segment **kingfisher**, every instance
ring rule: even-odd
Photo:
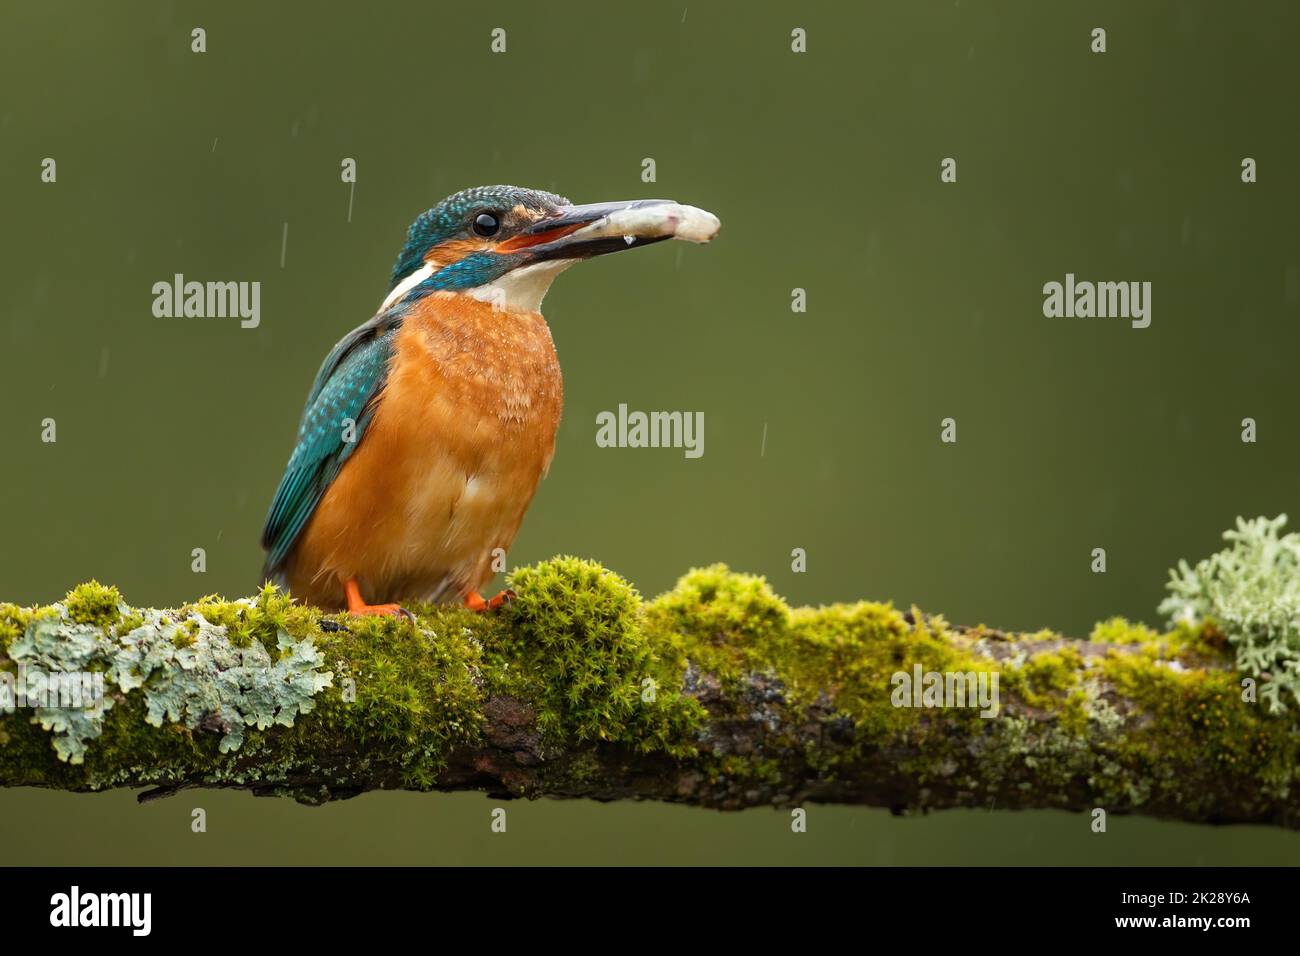
[[[389,290],[375,315],[343,337],[327,355],[309,392],[292,453],[267,515],[261,542],[267,553],[264,575],[309,604],[356,614],[404,614],[400,600],[460,601],[473,611],[491,610],[510,598],[508,591],[486,600],[479,591],[493,575],[494,557],[507,552],[553,456],[562,407],[562,377],[550,330],[539,310],[554,277],[578,261],[672,239],[706,243],[720,231],[719,219],[704,210],[662,199],[576,205],[548,191],[501,185],[466,189],[436,204],[413,220],[393,270]]]

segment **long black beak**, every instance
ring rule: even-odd
[[[498,252],[525,251],[530,260],[583,259],[638,247],[674,238],[695,242],[707,242],[715,236],[720,228],[719,219],[706,211],[669,200],[645,199],[566,206],[538,221],[522,233],[498,247]]]
[[[673,201],[660,199],[645,199],[641,200],[606,202],[574,205],[561,208],[554,216],[545,218],[532,226],[527,232],[534,234],[541,234],[556,228],[574,225],[587,225],[611,215],[626,210],[643,209],[657,206],[676,205]]]

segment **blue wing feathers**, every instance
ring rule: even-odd
[[[383,388],[393,348],[395,325],[382,325],[373,320],[348,335],[333,350],[323,364],[312,389],[300,423],[297,441],[268,513],[261,542],[268,552],[265,576],[276,576],[292,547],[344,463],[360,443],[373,416],[375,402]],[[348,420],[355,422],[355,441],[348,441],[345,433]]]

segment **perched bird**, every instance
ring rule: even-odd
[[[261,542],[268,554],[263,576],[286,584],[293,595],[315,605],[363,614],[401,613],[400,599],[459,600],[476,611],[498,606],[504,595],[486,601],[478,591],[491,577],[495,549],[508,550],[553,455],[562,402],[561,371],[540,303],[556,275],[579,260],[671,239],[706,242],[720,229],[716,216],[663,199],[579,205],[551,193],[510,186],[488,186],[459,191],[422,214],[412,224],[392,274],[390,291],[374,316],[338,341],[319,369],[301,418],[296,443],[266,519]]]

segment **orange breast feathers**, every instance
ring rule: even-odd
[[[562,407],[562,378],[550,333],[540,313],[494,311],[490,305],[463,295],[431,294],[416,305],[398,333],[387,381],[369,428],[317,507],[285,571],[292,594],[326,608],[344,606],[343,581],[355,577],[367,603],[385,603],[411,599],[452,600],[479,589],[491,578],[494,549],[509,550],[538,484],[550,465]]]

